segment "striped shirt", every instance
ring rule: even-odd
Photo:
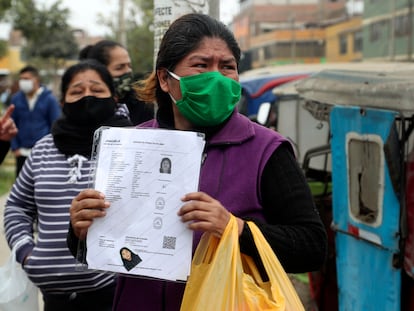
[[[102,288],[115,282],[115,274],[84,269],[80,271],[78,261],[74,258],[67,247],[66,240],[69,223],[69,208],[74,197],[82,190],[90,187],[90,173],[91,161],[82,156],[77,155],[70,157],[63,154],[56,148],[51,133],[37,142],[12,188],[6,204],[4,215],[4,223],[6,238],[10,248],[19,240],[25,237],[30,237],[28,241],[17,249],[17,259],[20,263],[26,255],[30,254],[24,268],[30,279],[45,293],[53,294],[75,292],[84,292]],[[37,217],[37,238],[35,242],[33,225]]]

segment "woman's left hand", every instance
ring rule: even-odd
[[[203,192],[193,192],[185,195],[181,200],[185,203],[178,212],[178,216],[180,216],[183,222],[189,222],[188,227],[193,230],[209,232],[220,238],[224,231],[230,219],[230,212],[217,200]],[[243,222],[241,219],[237,219],[240,226],[240,221],[243,226]],[[240,227],[238,231],[241,232]]]

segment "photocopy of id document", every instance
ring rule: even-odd
[[[177,213],[183,203],[180,199],[186,193],[198,191],[201,163],[205,142],[204,135],[197,132],[146,128],[110,128],[100,128],[95,136],[97,141],[94,171],[94,188],[102,192],[111,204],[105,217],[95,219],[87,234],[87,253],[86,257],[88,268],[174,281],[186,281],[191,269],[193,232],[181,220]]]

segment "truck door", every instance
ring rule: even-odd
[[[394,265],[396,256],[399,252],[399,233],[400,205],[398,197],[399,165],[399,142],[395,124],[396,112],[376,109],[364,109],[360,107],[351,107],[335,106],[330,113],[332,157],[333,208],[333,221],[332,226],[335,232],[337,272],[339,295],[339,311],[359,311],[400,310],[401,278],[401,268]]]

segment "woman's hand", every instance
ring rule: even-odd
[[[10,105],[3,116],[0,117],[0,140],[5,141],[9,141],[18,134],[18,130],[12,118],[11,119],[11,115],[14,109],[14,105]]]
[[[197,230],[211,233],[220,238],[224,231],[230,219],[230,212],[217,200],[216,200],[204,192],[193,192],[185,195],[181,200],[185,203],[178,212],[178,216],[180,216],[183,222],[189,222],[188,227],[193,230]],[[242,219],[237,218],[239,229],[239,233],[240,235],[244,224]]]
[[[88,189],[80,192],[72,201],[70,209],[70,219],[74,233],[81,240],[85,240],[87,232],[92,223],[94,218],[100,217],[104,217],[106,214],[106,210],[110,205],[109,201],[105,201],[105,195],[97,191],[92,189]]]

